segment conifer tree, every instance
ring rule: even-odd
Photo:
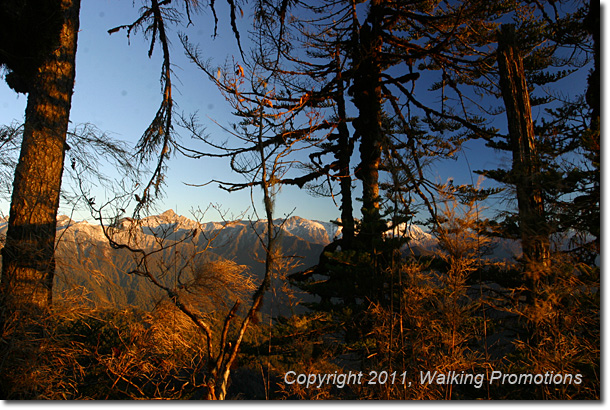
[[[346,62],[341,78],[348,84],[345,89],[356,115],[352,122],[355,143],[360,145],[355,174],[362,186],[362,218],[353,249],[325,253],[316,269],[308,272],[300,286],[322,299],[313,309],[333,312],[338,321],[345,324],[347,338],[359,342],[371,327],[363,322],[363,313],[372,302],[385,307],[393,297],[387,292],[393,279],[388,265],[396,258],[401,242],[382,237],[388,228],[382,217],[388,208],[383,198],[391,198],[395,223],[399,224],[409,220],[415,213],[410,198],[418,198],[435,219],[434,185],[427,177],[425,168],[436,158],[453,156],[461,143],[471,134],[492,133],[481,119],[467,112],[453,111],[442,102],[438,108],[425,97],[420,76],[432,76],[452,84],[449,88],[457,86],[449,80],[451,75],[463,84],[473,80],[477,68],[484,67],[490,57],[474,47],[494,41],[490,28],[501,13],[513,6],[504,4],[492,5],[481,2],[434,5],[422,2],[402,2],[374,1],[367,4],[341,3],[336,9],[320,7],[320,13],[332,16],[333,22],[343,22],[342,26],[333,26],[338,34],[333,36],[311,23],[306,46],[317,59],[324,61],[324,51],[328,62],[332,55],[328,43],[334,42]],[[444,93],[443,85],[431,90]]]
[[[504,235],[521,241],[525,261],[546,266],[550,255],[550,236],[555,233],[569,234],[574,229],[580,230],[587,224],[580,224],[575,214],[594,212],[599,207],[590,195],[595,189],[595,183],[583,183],[587,172],[582,169],[586,155],[582,144],[591,134],[581,119],[587,116],[581,95],[568,100],[557,92],[540,91],[568,78],[586,66],[590,53],[584,20],[588,10],[587,5],[581,4],[567,12],[560,13],[555,4],[551,15],[546,8],[532,10],[531,17],[514,26],[504,26],[498,36],[497,62],[500,93],[508,120],[508,136],[485,136],[490,147],[511,152],[513,163],[511,170],[492,170],[485,173],[490,178],[516,188],[518,216],[510,215],[504,222]],[[522,60],[523,68],[517,77],[518,60]],[[532,119],[534,110],[539,113],[537,121]],[[581,200],[588,202],[586,206],[577,206]],[[573,202],[574,195],[580,196],[580,200]],[[507,63],[514,67],[511,71]]]
[[[537,153],[528,87],[523,66],[523,58],[516,43],[515,26],[503,25],[498,36],[498,62],[501,92],[505,104],[508,121],[509,144],[512,151],[512,159],[511,182],[515,184],[519,215],[519,225],[523,255],[527,263],[546,265],[549,261],[550,246],[542,193],[537,177],[540,172]]]
[[[13,71],[7,80],[19,78],[21,86],[16,89],[29,92],[21,150],[15,174],[6,243],[2,251],[3,260],[1,285],[3,308],[9,312],[19,309],[45,310],[51,302],[53,280],[55,269],[55,241],[56,223],[65,153],[67,149],[66,139],[75,75],[75,61],[80,5],[80,0],[63,0],[53,2],[57,8],[50,21],[60,29],[47,35],[53,37],[49,42],[52,46],[40,52],[37,66],[24,69],[18,66],[7,64]],[[24,13],[36,14],[37,3],[26,5]],[[31,31],[38,31],[34,21],[23,21]]]

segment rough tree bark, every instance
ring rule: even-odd
[[[31,80],[26,110],[22,147],[15,173],[6,242],[2,252],[2,275],[0,286],[5,312],[29,309],[45,309],[51,303],[55,261],[54,255],[57,215],[65,152],[67,148],[66,137],[75,77],[75,58],[79,18],[80,0],[61,0],[62,25],[59,46],[47,57]]]
[[[513,25],[503,25],[498,36],[498,63],[501,93],[505,104],[508,123],[509,137],[513,159],[511,177],[516,189],[523,255],[526,263],[548,265],[549,261],[549,242],[548,227],[546,221],[542,191],[536,180],[536,175],[540,172],[536,159],[536,147],[529,93],[526,80],[523,62],[523,58],[520,54],[517,44],[515,29]]]

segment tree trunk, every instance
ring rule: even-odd
[[[339,123],[338,124],[338,131],[337,146],[335,154],[339,171],[341,199],[342,243],[342,250],[352,249],[355,235],[352,199],[352,191],[351,187],[352,181],[350,167],[350,162],[353,149],[349,133],[344,95],[344,82],[342,78],[340,59],[338,50],[336,54],[337,71],[337,75],[336,79],[338,84],[337,92],[335,98],[337,105]]]
[[[539,264],[546,266],[549,262],[549,232],[544,210],[544,206],[541,188],[535,178],[540,171],[536,159],[536,146],[529,94],[524,70],[523,59],[518,51],[514,25],[502,25],[498,38],[498,63],[502,96],[505,104],[508,123],[509,137],[513,159],[511,178],[516,188],[523,255],[526,263]]]
[[[15,173],[6,242],[2,252],[2,276],[0,284],[4,306],[8,311],[32,309],[37,310],[44,309],[50,305],[55,267],[54,253],[56,230],[56,220],[59,202],[68,123],[75,76],[75,59],[79,16],[80,0],[61,0],[61,10],[63,14],[63,22],[59,47],[48,56],[31,81],[26,109],[23,139],[19,160]]]
[[[379,167],[381,159],[383,131],[382,126],[382,116],[381,69],[380,62],[383,41],[381,35],[381,6],[378,1],[372,1],[368,17],[360,30],[358,44],[353,57],[354,75],[353,85],[351,89],[354,103],[359,111],[359,116],[353,123],[356,133],[360,140],[360,157],[361,161],[355,174],[362,182],[362,223],[359,236],[362,244],[368,248],[375,248],[375,243],[382,238],[383,226],[380,214],[379,179]]]

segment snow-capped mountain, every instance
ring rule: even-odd
[[[150,259],[149,268],[159,270],[160,276],[172,276],[161,271],[171,269],[193,275],[192,269],[186,268],[189,263],[196,266],[209,261],[227,260],[245,267],[255,280],[263,275],[265,258],[264,243],[266,225],[265,221],[198,222],[169,210],[159,215],[149,216],[138,221],[128,218],[122,218],[105,231],[99,224],[72,220],[66,216],[59,216],[57,222],[57,268],[54,291],[58,293],[77,288],[89,293],[94,303],[121,305],[134,304],[150,306],[150,295],[162,295],[146,278],[128,273],[136,268],[135,255],[126,249],[113,249],[108,240],[106,233],[118,244],[129,244],[131,248],[149,251],[160,250]],[[282,229],[278,245],[283,253],[294,257],[286,260],[291,263],[293,272],[316,264],[324,246],[330,242],[329,231],[336,234],[337,228],[298,217],[292,217],[286,220],[275,220],[276,229]],[[0,220],[0,241],[6,233],[8,222],[6,217]]]
[[[149,267],[160,270],[160,275],[170,276],[162,269],[189,273],[188,264],[196,266],[206,262],[227,260],[246,268],[255,279],[263,274],[265,255],[264,240],[267,227],[266,221],[198,222],[169,210],[159,215],[150,216],[137,221],[127,218],[120,219],[106,232],[118,243],[128,244],[133,248],[149,251],[159,250],[149,262]],[[65,216],[59,216],[57,227],[57,256],[58,266],[54,290],[58,292],[81,288],[89,292],[95,303],[150,305],[151,296],[161,294],[146,278],[128,273],[136,267],[134,256],[128,249],[112,249],[104,231],[99,224],[84,221],[76,222]],[[275,228],[280,230],[279,243],[282,254],[292,256],[285,260],[292,264],[290,271],[302,270],[317,264],[323,248],[336,238],[341,237],[341,228],[337,222],[309,220],[296,216],[285,219],[274,219]],[[435,238],[419,226],[403,224],[386,233],[390,236],[409,237],[404,250],[417,254],[433,252],[437,243]],[[6,234],[7,218],[0,219],[0,239]],[[512,250],[503,246],[501,251],[508,254]]]
[[[281,225],[282,229],[290,234],[313,243],[328,244],[332,239],[329,234],[329,230],[322,223],[305,219],[297,216],[293,216],[284,221],[280,220],[275,221],[276,225]]]

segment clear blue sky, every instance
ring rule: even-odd
[[[91,123],[116,138],[135,144],[154,116],[161,100],[160,72],[162,56],[158,47],[150,60],[147,55],[149,43],[140,31],[128,40],[124,31],[108,35],[107,29],[133,22],[137,17],[139,1],[134,8],[131,1],[119,0],[82,0],[76,67],[77,73],[71,113],[71,124]],[[203,183],[213,179],[243,182],[242,178],[231,174],[226,160],[203,159],[191,160],[176,156],[170,163],[165,196],[157,207],[160,211],[171,208],[187,216],[190,210],[197,207],[206,208],[210,202],[222,204],[223,208],[237,215],[251,207],[250,191],[229,194],[212,185],[201,188],[189,187],[184,183]],[[213,84],[187,61],[174,29],[171,52],[176,76],[174,94],[178,109],[187,113],[198,111],[201,122],[207,126],[207,132],[220,139],[228,137],[207,117],[211,117],[223,125],[232,121],[228,106]],[[194,16],[194,26],[175,28],[187,33],[192,40],[198,42],[204,55],[221,65],[227,57],[238,53],[236,42],[230,30],[228,10],[224,2],[217,2],[219,25],[218,36],[213,40],[213,18],[209,8]],[[276,214],[280,217],[296,208],[295,214],[308,218],[327,220],[338,218],[339,212],[329,199],[312,198],[306,192],[285,188],[278,200]],[[10,90],[4,81],[0,81],[0,124],[9,124],[14,120],[23,121],[27,98]],[[247,14],[241,23],[242,37],[247,36]],[[8,204],[3,201],[0,205],[0,210],[7,216]],[[216,215],[210,213],[210,219],[216,219]],[[105,194],[98,192],[99,198],[103,198]],[[84,212],[79,218],[88,218]],[[188,135],[182,141],[188,143]]]
[[[122,139],[133,146],[152,119],[159,105],[161,97],[160,78],[161,54],[158,48],[150,60],[147,55],[149,43],[140,31],[128,40],[124,31],[108,35],[108,29],[134,21],[138,13],[139,2],[120,0],[83,0],[76,66],[77,74],[71,114],[71,124],[91,123],[118,139]],[[229,15],[225,2],[218,0],[219,36],[212,40],[213,18],[209,9],[204,8],[203,12],[194,16],[194,25],[188,28],[176,27],[172,34],[172,58],[176,75],[174,95],[180,111],[188,113],[198,111],[201,121],[207,125],[207,132],[220,139],[228,137],[208,117],[226,125],[232,121],[228,106],[213,84],[186,60],[176,34],[177,30],[185,31],[193,41],[199,43],[203,55],[221,65],[227,57],[238,54],[235,40],[230,30]],[[226,161],[213,159],[193,160],[177,157],[170,162],[165,196],[158,206],[159,211],[171,208],[186,216],[192,208],[204,208],[210,203],[222,204],[223,208],[237,215],[250,207],[250,191],[227,194],[212,184],[202,188],[190,187],[184,183],[202,183],[215,179],[243,182],[240,177],[232,174]],[[329,220],[339,218],[340,212],[330,198],[315,198],[295,188],[284,187],[276,203],[276,216],[281,217],[295,209],[294,214],[310,219]],[[469,169],[491,169],[502,163],[508,164],[508,158],[502,158],[477,141],[461,155],[459,161],[442,164],[432,172],[439,183],[450,177],[456,178],[456,183],[470,183]],[[16,94],[0,81],[0,125],[23,120],[27,96]],[[250,18],[247,13],[239,22],[242,38],[246,38]],[[0,211],[8,215],[8,203],[1,202]],[[87,213],[76,214],[76,219],[89,218]],[[354,208],[359,209],[360,203],[355,201]],[[217,219],[216,215],[210,214],[208,219]],[[97,192],[98,197],[103,198],[105,193]],[[188,137],[184,135],[183,142],[188,143]]]

